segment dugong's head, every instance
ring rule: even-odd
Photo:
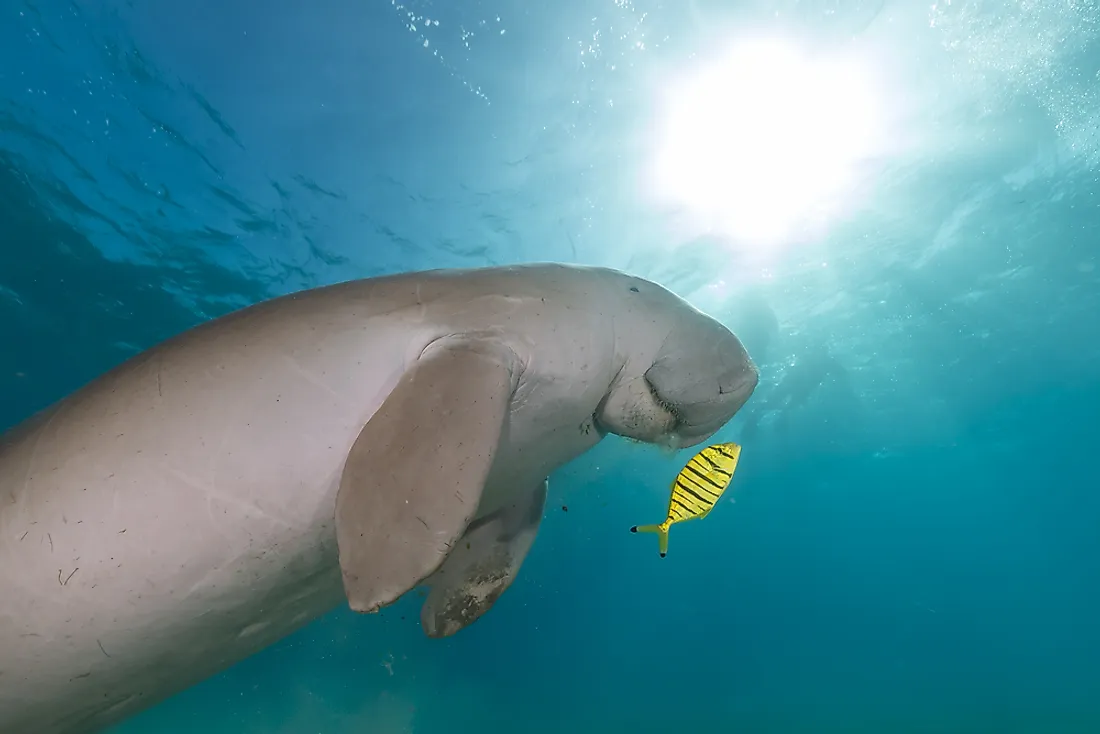
[[[615,323],[617,356],[624,364],[595,415],[600,429],[631,439],[678,448],[700,444],[728,422],[747,401],[758,383],[758,370],[739,339],[726,327],[653,282],[621,275],[614,281],[611,310]]]

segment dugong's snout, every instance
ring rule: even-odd
[[[675,443],[680,446],[691,446],[706,440],[732,419],[751,397],[758,383],[760,373],[740,340],[724,326],[712,319],[692,321],[673,331],[663,345],[653,364],[644,376],[652,391],[677,419],[673,431]]]
[[[634,439],[678,448],[695,445],[709,438],[731,419],[750,398],[758,382],[758,370],[740,340],[722,324],[692,309],[672,328],[655,353],[647,355],[640,372],[623,374],[610,391],[597,414],[597,421],[603,430]]]

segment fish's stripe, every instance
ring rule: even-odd
[[[713,502],[717,500],[721,493],[721,487],[706,477],[698,478],[683,472],[679,478],[678,482],[698,492],[702,492],[704,501]]]
[[[721,475],[726,478],[727,481],[732,478],[733,472],[722,467],[714,467],[712,470],[713,472]]]
[[[676,498],[675,503],[676,509],[682,513],[685,517],[689,517],[695,514],[679,499],[681,498]]]
[[[702,462],[691,461],[684,468],[685,471],[692,471],[702,476],[706,476],[717,470],[717,467],[711,466],[707,466]]]
[[[712,446],[700,453],[709,461],[721,464],[726,462],[728,458],[720,451]]]
[[[701,464],[705,463],[709,465],[708,471],[714,469],[719,468],[718,465],[704,452],[699,453],[688,462],[689,466],[696,463]]]
[[[713,504],[713,500],[706,498],[699,493],[695,491],[681,480],[678,487],[681,491],[685,492],[695,498],[701,506],[705,507]]]
[[[706,474],[715,473],[720,473],[728,477],[732,477],[733,469],[730,462],[716,462],[707,460],[706,464],[710,466],[704,466],[704,462],[689,462],[688,466],[696,465],[692,467]]]
[[[715,482],[706,475],[701,475],[693,471],[684,471],[677,477],[677,483],[690,483],[704,490],[709,494],[717,495],[721,493],[721,485]]]
[[[698,504],[697,502],[693,502],[688,496],[680,496],[680,505],[687,508],[687,511],[691,512],[692,516],[705,512],[706,512],[706,506]]]
[[[686,480],[688,471],[698,477],[698,480],[693,480],[702,489],[709,493],[714,495],[716,501],[724,489],[723,483],[717,482],[710,477],[700,473],[692,467],[685,467],[685,471],[681,473],[678,481]]]
[[[739,456],[724,449],[716,449],[707,456],[715,463],[722,466],[729,466],[735,463]]]
[[[679,512],[681,513],[690,512],[690,510],[684,503],[681,497],[677,495],[673,499],[670,505],[670,512]]]
[[[677,494],[677,500],[681,506],[685,507],[694,514],[696,514],[701,511],[705,511],[705,505],[694,501],[688,495],[685,491]]]
[[[737,461],[738,455],[727,449],[723,447],[715,447],[715,449],[718,453],[732,461]]]
[[[705,509],[714,505],[717,501],[718,497],[703,488],[704,487],[694,486],[685,479],[679,480],[677,489],[685,494],[689,494],[697,500],[699,505]]]
[[[722,471],[731,475],[736,465],[736,461],[724,459],[722,460],[713,462],[715,471]]]
[[[700,477],[693,476],[685,472],[680,475],[678,481],[689,483],[699,489],[704,491],[708,496],[712,496],[714,502],[718,499],[724,490],[726,485],[715,481],[709,477],[704,476]]]
[[[735,461],[721,464],[713,469],[713,472],[723,474],[728,479],[732,476],[736,467]]]

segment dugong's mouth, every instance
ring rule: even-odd
[[[709,439],[731,420],[747,402],[754,392],[760,377],[755,366],[750,364],[750,368],[736,384],[724,389],[720,386],[712,399],[679,406],[672,405],[661,397],[654,386],[650,386],[656,400],[659,404],[674,420],[665,441],[676,449],[694,446]]]
[[[591,416],[590,421],[591,427],[588,432],[592,433],[601,440],[611,433],[601,422],[599,418],[599,408]],[[583,426],[582,431],[586,430]]]

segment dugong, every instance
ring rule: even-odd
[[[420,584],[429,586],[421,621],[429,636],[450,635],[481,616],[513,581],[538,530],[550,474],[612,433],[644,442],[690,446],[709,438],[741,408],[756,387],[758,371],[739,340],[728,329],[653,282],[607,269],[540,264],[514,267],[420,272],[347,282],[272,299],[198,326],[130,359],[0,437],[0,733],[71,734],[96,731],[202,680],[287,635],[347,600],[353,610],[374,612]]]

